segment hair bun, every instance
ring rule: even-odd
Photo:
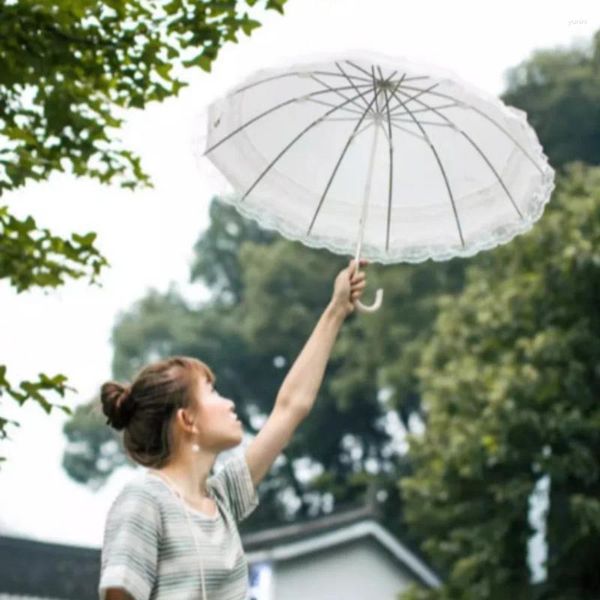
[[[101,387],[101,400],[103,413],[108,417],[106,423],[118,430],[122,430],[128,425],[135,410],[135,405],[132,400],[131,386],[111,381],[104,383]]]

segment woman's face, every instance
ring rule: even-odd
[[[235,412],[235,403],[231,400],[221,396],[206,376],[202,375],[198,378],[196,398],[197,402],[197,415],[195,421],[196,427],[199,433],[200,445],[205,448],[219,451],[236,446],[243,440],[243,427]]]

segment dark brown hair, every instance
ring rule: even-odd
[[[132,459],[143,466],[159,468],[165,465],[170,456],[173,445],[171,433],[171,424],[172,418],[178,408],[189,408],[193,406],[194,390],[201,376],[207,377],[210,382],[215,382],[215,377],[211,369],[203,362],[194,358],[182,356],[172,356],[147,365],[139,371],[130,385],[112,381],[105,382],[101,387],[102,412],[108,417],[106,422],[118,431],[124,430],[123,441],[126,451]]]

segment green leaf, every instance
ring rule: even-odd
[[[199,66],[205,71],[210,72],[211,70],[212,59],[207,55],[205,51],[203,51],[190,60],[184,61],[184,66]]]

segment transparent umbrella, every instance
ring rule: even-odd
[[[524,112],[467,83],[452,72],[406,59],[365,52],[318,55],[256,72],[209,106],[204,153],[229,182],[234,192],[220,198],[263,227],[275,230],[289,239],[340,254],[384,264],[467,257],[511,240],[515,235],[527,231],[541,215],[554,187],[554,173]],[[371,312],[379,308],[384,293],[380,288],[371,307],[356,301],[357,310]]]

